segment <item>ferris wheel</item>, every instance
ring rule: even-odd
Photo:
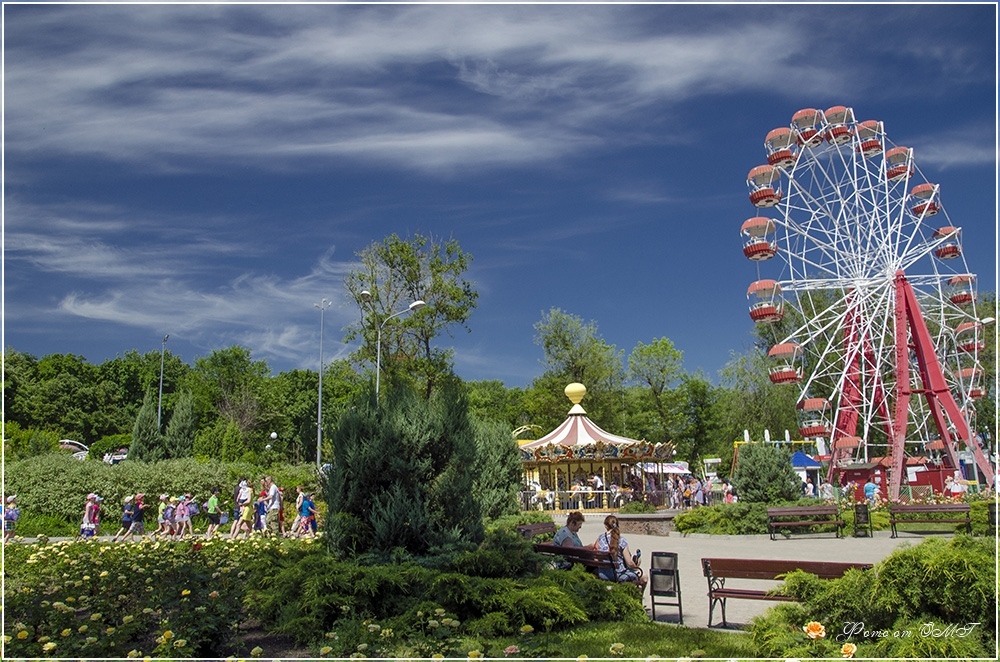
[[[966,447],[991,485],[994,471],[974,432],[974,404],[985,393],[979,355],[983,348],[984,330],[976,310],[976,277],[968,268],[962,250],[962,231],[948,217],[938,185],[927,180],[917,165],[912,148],[892,144],[879,120],[856,121],[852,108],[837,105],[824,111],[810,108],[794,113],[790,125],[769,131],[764,142],[767,162],[750,170],[747,180],[750,201],[758,211],[741,225],[744,255],[757,265],[757,277],[747,290],[751,320],[766,326],[773,342],[768,352],[770,381],[799,389],[797,408],[800,435],[831,445],[829,478],[851,464],[882,459],[889,467],[889,498],[898,498],[906,456],[924,456],[958,469],[958,451]]]

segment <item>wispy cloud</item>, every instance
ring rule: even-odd
[[[27,8],[7,12],[7,150],[15,159],[57,154],[98,156],[168,170],[195,168],[215,162],[238,162],[267,170],[308,163],[303,157],[368,160],[428,171],[536,162],[560,158],[611,139],[628,141],[630,113],[667,111],[691,98],[737,90],[772,89],[829,95],[845,89],[853,73],[849,61],[833,68],[810,64],[808,32],[786,26],[779,40],[769,19],[752,17],[738,27],[705,25],[684,29],[686,11],[669,8],[598,8],[582,13],[555,7],[235,7],[197,6],[82,6],[44,14]],[[661,18],[673,11],[678,15],[677,26],[657,34],[645,32],[636,17],[644,13]],[[38,37],[63,33],[71,26],[73,34],[58,42]],[[802,22],[791,12],[785,23]]]

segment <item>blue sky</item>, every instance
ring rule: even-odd
[[[892,142],[913,147],[922,173],[941,185],[943,205],[964,234],[966,258],[982,290],[996,290],[997,200],[996,5],[477,5],[4,5],[4,345],[37,355],[75,352],[96,364],[130,349],[156,352],[165,333],[169,350],[189,362],[216,349],[240,343],[279,371],[318,367],[319,299],[327,297],[325,357],[346,355],[342,330],[357,314],[342,285],[359,249],[394,232],[453,237],[475,258],[469,275],[481,295],[469,327],[440,342],[454,345],[456,370],[465,379],[501,379],[509,386],[524,386],[543,371],[532,325],[552,306],[596,322],[603,337],[627,353],[638,343],[667,335],[684,354],[684,369],[715,375],[733,351],[744,352],[752,340],[745,291],[757,272],[741,253],[740,224],[755,213],[746,198],[748,169],[764,162],[763,137],[801,108],[848,105],[860,119],[881,119]]]

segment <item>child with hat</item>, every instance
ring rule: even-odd
[[[121,526],[119,530],[113,538],[113,542],[117,542],[126,535],[131,527],[135,511],[134,496],[128,494],[123,501],[123,511],[121,519]]]
[[[16,495],[8,495],[4,509],[4,542],[7,542],[13,538],[15,534],[15,530],[16,522],[19,517],[20,511],[16,504]]]

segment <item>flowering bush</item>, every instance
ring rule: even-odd
[[[4,650],[9,657],[117,657],[130,649],[138,656],[144,653],[162,657],[201,657],[221,651],[235,635],[247,582],[247,568],[284,553],[282,546],[295,543],[264,540],[246,541],[152,542],[109,544],[96,540],[85,542],[60,542],[52,544],[10,545],[5,548],[5,630],[14,633]]]

